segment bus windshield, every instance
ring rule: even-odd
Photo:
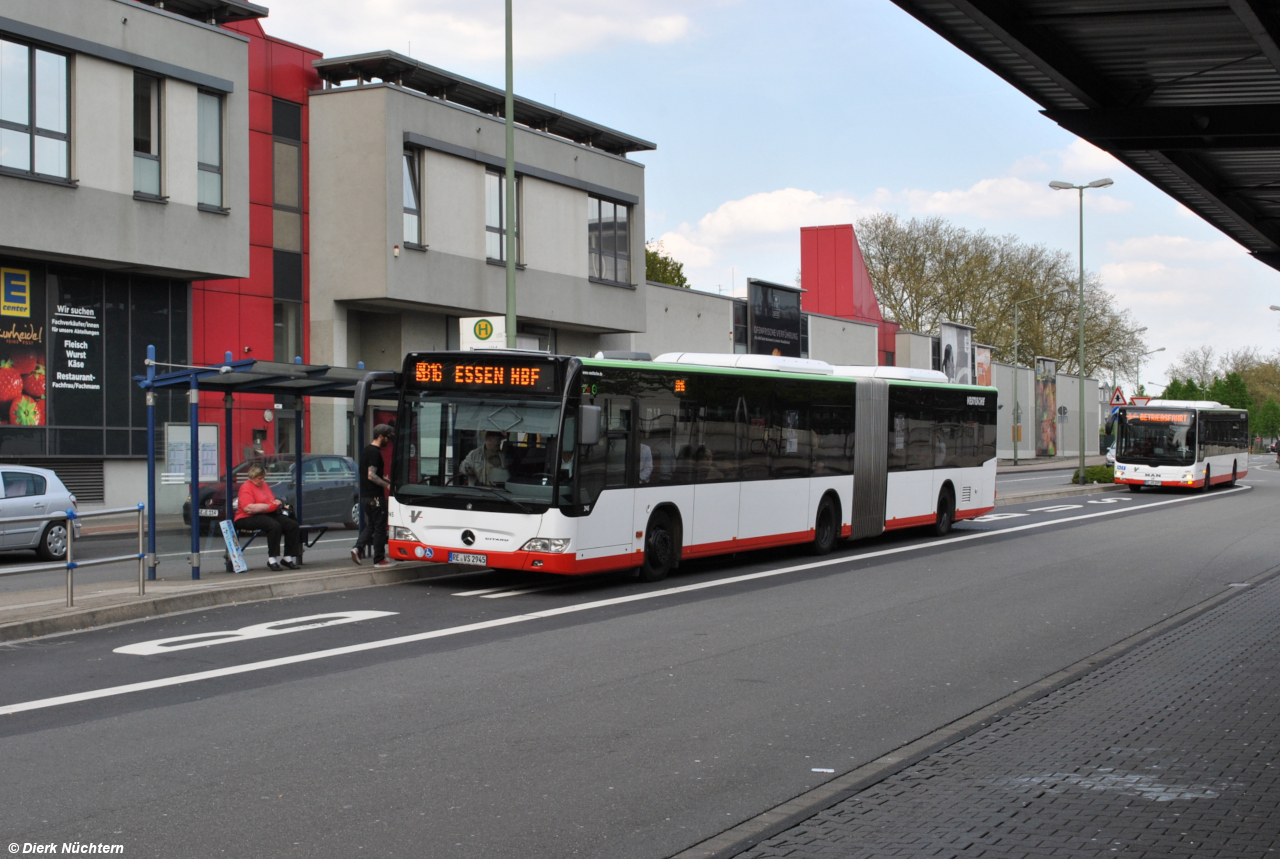
[[[397,497],[404,502],[436,506],[461,507],[512,512],[539,512],[554,504],[556,480],[562,457],[557,437],[561,406],[558,402],[507,398],[445,397],[423,394],[406,397],[397,444],[395,473]]]
[[[1119,423],[1119,435],[1116,452],[1116,462],[1155,465],[1190,465],[1196,461],[1196,424],[1194,411],[1186,410],[1168,411],[1128,411]]]

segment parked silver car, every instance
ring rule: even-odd
[[[66,556],[68,541],[68,522],[66,517],[49,521],[9,522],[15,518],[52,514],[77,509],[77,501],[53,471],[29,466],[0,465],[0,480],[3,486],[3,497],[0,501],[0,549],[34,549],[40,559],[46,561],[63,560]],[[79,521],[74,523],[79,537]]]

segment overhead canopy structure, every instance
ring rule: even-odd
[[[1268,0],[893,0],[896,4],[1041,105],[1045,116],[1111,154],[1248,249],[1257,258],[1280,269],[1280,7]]]
[[[138,0],[139,2],[208,23],[221,24],[232,22],[264,18],[268,15],[268,8],[243,0]]]
[[[348,81],[366,82],[376,80],[395,84],[487,114],[502,115],[505,103],[505,90],[464,77],[390,51],[315,60],[313,64],[321,79],[333,85],[341,86]],[[514,99],[514,118],[517,123],[623,157],[629,152],[655,150],[656,144],[612,129],[517,95]]]

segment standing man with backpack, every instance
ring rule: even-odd
[[[373,547],[375,567],[387,567],[393,564],[386,556],[387,542],[387,501],[385,493],[390,486],[385,470],[382,449],[394,439],[394,429],[385,423],[374,427],[372,441],[361,453],[359,464],[360,501],[364,519],[364,523],[356,545],[351,550],[351,558],[359,566],[364,549],[369,546]]]

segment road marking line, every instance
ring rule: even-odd
[[[1063,505],[1057,505],[1039,508],[1032,508],[1027,512],[1044,512],[1048,513],[1076,509],[1080,509],[1083,505],[1071,504],[1065,504]]]
[[[510,590],[497,593],[488,594],[480,597],[486,599],[492,599],[501,598],[562,588],[570,586],[570,582],[561,583]]]
[[[398,614],[394,612],[372,610],[361,610],[345,612],[334,612],[255,624],[235,630],[227,630],[193,634],[126,645],[115,649],[114,653],[143,656],[246,640],[274,636],[379,618]],[[298,624],[283,628],[287,624]]]
[[[1028,513],[1016,512],[1009,512],[1007,513],[993,513],[984,515],[971,520],[975,522],[992,522],[1007,519],[1024,517],[1029,515]]]
[[[488,588],[456,593],[451,595],[461,597],[482,596],[486,594],[497,593],[513,586],[505,586]]]
[[[1114,515],[1125,512],[1223,497],[1250,489],[1247,483],[1211,496],[1197,495],[1175,498],[1134,507],[1110,509],[1066,518],[1054,519],[1001,529],[974,532],[955,537],[946,537],[908,546],[902,546],[692,584],[544,610],[460,626],[239,665],[0,706],[0,715],[7,715],[231,676],[457,635],[602,608],[649,600],[790,574],[819,568],[933,548],[943,544],[958,543]]]

